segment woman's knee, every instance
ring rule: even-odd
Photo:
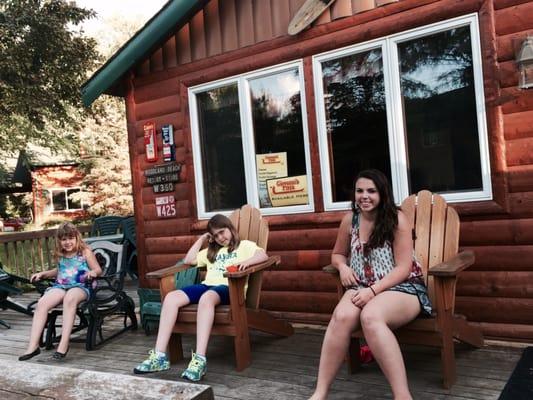
[[[334,325],[342,326],[351,327],[357,324],[359,317],[359,313],[356,308],[352,309],[341,305],[334,310],[331,321]]]
[[[163,306],[172,306],[179,307],[182,302],[183,302],[183,298],[184,292],[183,292],[179,290],[174,290],[166,295],[163,302]]]
[[[380,326],[385,324],[385,322],[378,311],[369,307],[364,307],[360,315],[360,320],[363,330],[373,329]]]

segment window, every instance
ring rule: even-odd
[[[313,210],[313,204],[308,143],[301,63],[292,63],[192,88],[189,90],[195,173],[199,218],[208,218],[218,212],[230,211],[248,203],[260,208],[264,214],[308,212]]]
[[[423,188],[440,193],[449,201],[487,200],[492,198],[487,138],[477,16],[470,15],[313,57],[319,129],[319,140],[325,208],[329,210],[349,208],[354,176],[363,169],[372,168],[379,169],[389,176],[397,202]]]
[[[50,194],[50,198],[51,200],[50,204],[51,206],[49,210],[50,212],[78,210],[82,209],[82,205],[81,200],[75,198],[77,197],[71,195],[82,192],[80,188],[61,188],[59,189],[46,189]]]

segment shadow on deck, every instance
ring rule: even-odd
[[[293,400],[306,399],[312,393],[318,369],[320,351],[324,330],[298,326],[295,336],[281,339],[259,333],[252,333],[252,365],[244,371],[236,372],[234,368],[233,342],[229,337],[213,337],[209,345],[208,372],[202,383],[212,386],[216,399],[249,399],[254,400],[289,399]],[[402,346],[411,389],[414,399],[473,399],[478,400],[497,399],[521,354],[522,348],[489,346],[479,350],[472,350],[461,347],[456,349],[458,380],[450,391],[441,388],[440,357],[438,350],[426,347]],[[51,360],[52,351],[44,351],[28,363],[39,365],[55,365],[86,370],[132,375],[132,369],[147,356],[147,352],[155,344],[155,335],[146,336],[143,329],[122,334],[97,350],[89,352],[85,351],[83,343],[72,343],[67,358],[59,364]],[[375,362],[365,366],[362,372],[350,376],[343,366],[333,385],[330,399],[392,399],[388,384]],[[9,310],[0,311],[0,317],[12,325],[12,329],[0,328],[0,360],[13,361],[24,352],[29,334],[31,318]],[[151,378],[177,381],[183,381],[178,377],[188,362],[191,355],[186,355],[186,359],[172,366],[170,371],[141,376],[149,386]],[[184,349],[194,349],[194,335],[184,335]],[[131,297],[138,301],[133,283],[128,282]],[[27,303],[34,298],[33,294],[26,294],[18,301]],[[10,371],[2,371],[6,376]],[[116,324],[123,322],[117,319]]]

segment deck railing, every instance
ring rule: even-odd
[[[53,253],[55,246],[55,237],[56,229],[45,229],[47,230],[32,231],[0,234],[0,261],[9,272],[19,276],[29,277],[34,273],[49,269],[53,266]],[[77,226],[83,236],[87,236],[91,230],[91,225]]]

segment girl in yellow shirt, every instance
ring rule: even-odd
[[[207,272],[203,282],[170,292],[165,298],[162,306],[157,341],[154,349],[150,350],[149,357],[134,369],[134,373],[140,374],[168,370],[170,366],[166,351],[173,327],[177,319],[179,308],[191,304],[198,304],[197,327],[197,341],[196,350],[187,369],[182,373],[181,377],[194,381],[200,381],[206,372],[206,351],[215,313],[215,307],[220,304],[229,304],[229,295],[228,280],[223,275],[229,265],[236,265],[240,271],[250,266],[269,259],[264,250],[257,246],[254,242],[246,240],[240,240],[237,232],[230,219],[218,213],[209,220],[206,233],[199,237],[189,250],[184,259],[184,263],[207,267]],[[206,243],[208,248],[200,250]]]

